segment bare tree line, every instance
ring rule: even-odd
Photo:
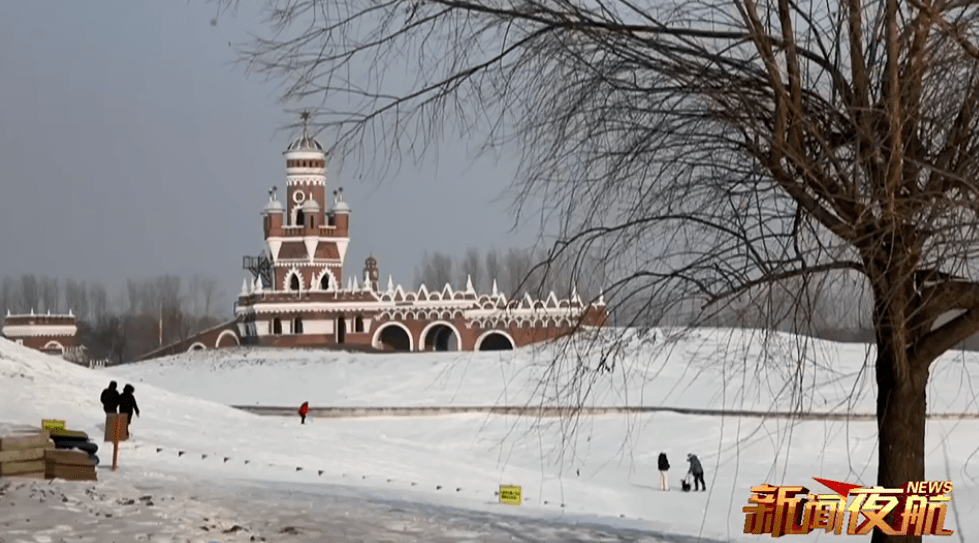
[[[89,350],[90,356],[97,359],[108,358],[114,363],[130,361],[164,344],[185,339],[224,320],[216,306],[223,295],[218,278],[211,276],[192,275],[186,283],[176,275],[165,275],[144,279],[129,279],[113,301],[102,283],[66,279],[63,284],[56,278],[25,274],[18,277],[5,276],[0,284],[0,311],[2,315],[35,313],[74,314],[78,323],[80,340]]]

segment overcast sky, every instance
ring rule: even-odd
[[[0,179],[4,192],[0,202],[0,276],[31,273],[104,282],[112,295],[120,291],[127,278],[164,274],[212,274],[220,278],[229,304],[247,273],[240,268],[243,254],[258,254],[262,248],[260,212],[271,185],[285,186],[283,150],[295,133],[284,130],[301,104],[280,104],[276,85],[248,76],[237,66],[234,45],[246,41],[248,32],[263,32],[258,13],[223,14],[212,27],[216,6],[202,1],[91,0],[83,2],[6,2],[0,22]],[[407,287],[423,250],[461,254],[467,246],[504,248],[532,244],[536,232],[510,233],[509,198],[504,194],[515,168],[515,159],[474,161],[463,140],[441,150],[437,159],[417,168],[409,164],[384,179],[358,179],[355,171],[342,170],[342,157],[333,157],[328,174],[329,191],[342,185],[352,212],[352,238],[345,271],[359,273],[369,252],[378,259],[384,283],[389,273]],[[336,136],[322,132],[318,138],[329,147]]]

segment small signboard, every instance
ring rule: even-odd
[[[521,505],[522,501],[522,487],[509,485],[500,485],[499,492],[500,504]]]
[[[65,430],[65,420],[49,419],[42,419],[42,429],[52,431],[61,431]]]

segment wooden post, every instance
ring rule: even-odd
[[[120,413],[113,417],[113,429],[112,433],[113,449],[113,457],[112,470],[116,472],[118,465],[118,447],[120,436],[123,430],[127,418],[126,414]]]

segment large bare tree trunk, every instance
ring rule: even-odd
[[[926,389],[928,365],[915,359],[908,347],[922,331],[913,327],[911,314],[915,298],[912,274],[901,268],[911,264],[892,255],[882,256],[876,263],[891,268],[882,272],[875,290],[875,312],[877,356],[876,360],[878,449],[878,471],[877,484],[885,488],[903,488],[908,482],[925,480]],[[900,537],[888,535],[879,530],[873,530],[872,543],[921,542],[921,536]],[[889,517],[889,526],[899,529],[902,518],[892,513]]]
[[[901,357],[907,356],[899,346],[896,350],[894,343],[887,338],[878,338],[878,353],[876,363],[876,377],[878,386],[877,405],[877,423],[879,435],[877,484],[886,488],[901,488],[909,481],[925,481],[924,457],[925,446],[927,370],[912,372],[909,379],[899,379],[895,368]],[[872,539],[873,543],[915,542],[920,543],[921,537],[904,537],[888,536],[876,529]],[[889,524],[897,528],[902,519],[893,515]]]

